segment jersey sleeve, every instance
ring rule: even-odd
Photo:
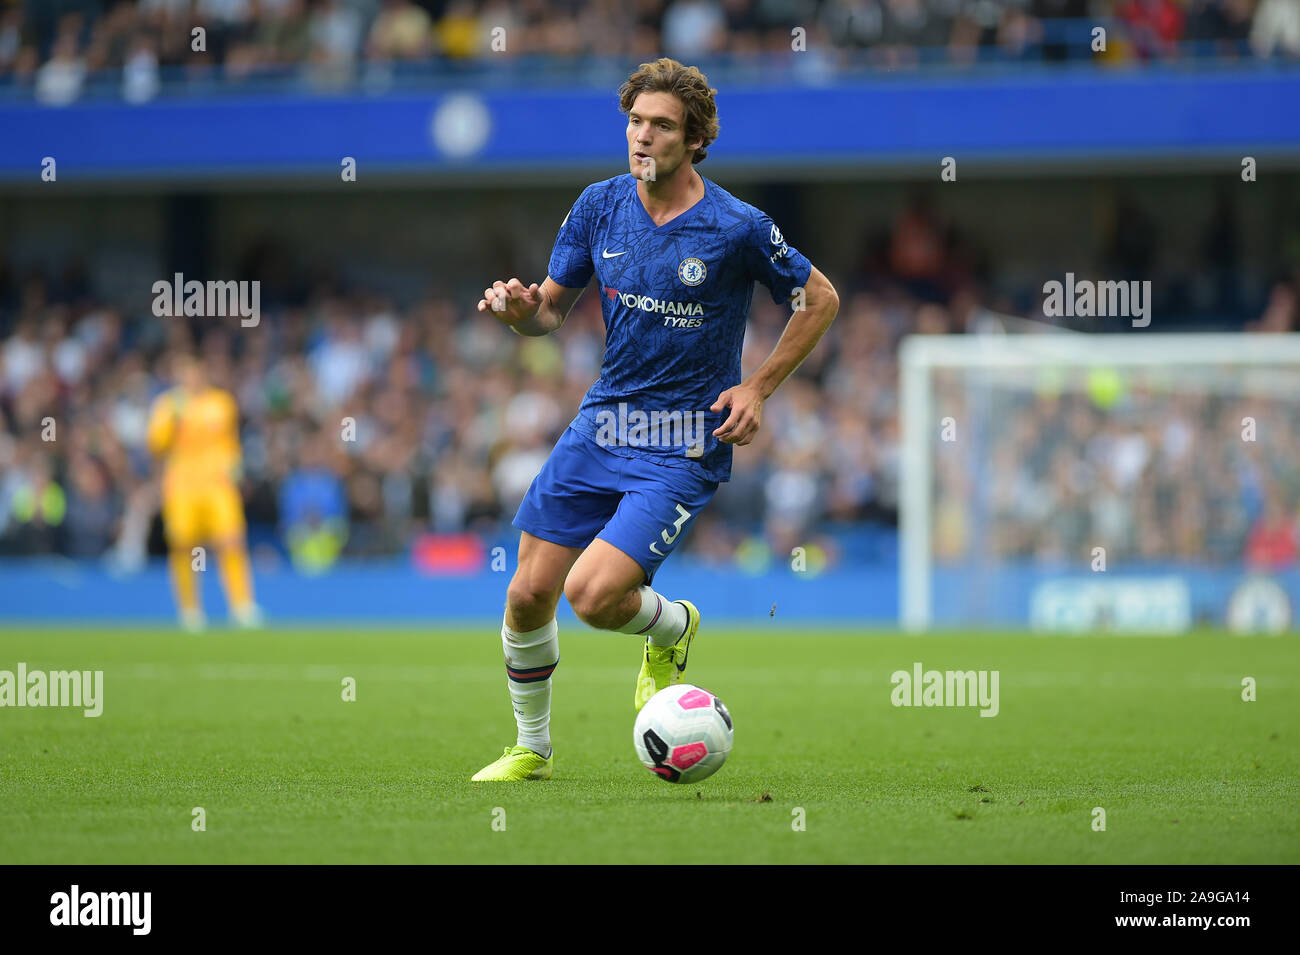
[[[572,289],[586,289],[595,270],[590,245],[590,239],[595,212],[595,184],[582,192],[561,225],[548,265],[548,274],[553,281],[562,287]]]
[[[774,303],[783,304],[789,301],[796,288],[805,287],[811,274],[812,264],[804,255],[788,244],[769,216],[755,209],[755,213],[742,241],[742,253],[747,271],[753,280],[760,282],[769,289]]]

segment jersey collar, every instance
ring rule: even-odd
[[[653,234],[662,235],[670,233],[686,222],[698,215],[706,203],[710,201],[711,184],[706,177],[700,176],[704,186],[704,194],[696,203],[672,219],[657,227],[640,198],[637,188],[637,178],[629,173],[632,184],[632,200],[637,208],[642,222]]]

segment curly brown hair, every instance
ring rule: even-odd
[[[619,88],[620,111],[626,114],[630,112],[637,95],[647,92],[664,92],[672,95],[682,102],[685,114],[685,142],[690,142],[700,138],[701,146],[695,150],[691,160],[693,164],[703,161],[707,155],[707,147],[717,139],[719,130],[715,97],[717,90],[710,87],[706,76],[696,67],[688,67],[673,59],[665,57],[653,62],[643,63]]]

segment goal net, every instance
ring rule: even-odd
[[[1252,334],[1061,334],[910,336],[901,349],[900,624],[909,629],[967,627],[1178,632],[1197,625],[1275,632],[1291,628],[1291,607],[1300,594],[1296,555],[1300,470],[1300,336]]]

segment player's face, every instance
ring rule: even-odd
[[[195,360],[188,358],[177,359],[175,366],[175,381],[184,390],[194,392],[201,391],[204,383],[204,375],[202,366]]]
[[[699,142],[688,145],[685,141],[685,110],[680,100],[668,93],[646,92],[637,96],[629,113],[627,133],[630,170],[633,175],[648,179],[647,168],[653,170],[653,181],[661,181],[671,177],[684,163],[689,163],[689,156]]]

